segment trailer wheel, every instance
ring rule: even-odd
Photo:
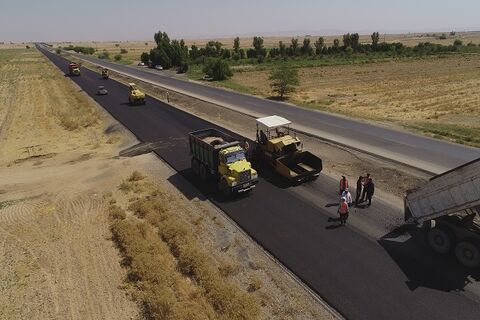
[[[428,232],[427,239],[429,245],[432,249],[434,251],[441,254],[445,254],[451,251],[453,246],[453,239],[448,231],[441,227],[437,227],[432,229]]]
[[[199,174],[200,169],[199,168],[199,164],[198,160],[192,157],[191,163],[191,167],[194,173],[194,174],[198,176]]]
[[[455,250],[455,255],[458,261],[465,267],[472,268],[476,267],[480,265],[480,247],[473,242],[467,241],[461,241],[456,245]]]
[[[228,198],[229,197],[231,196],[232,192],[230,187],[225,179],[222,179],[219,183],[219,189],[223,196]]]
[[[205,165],[201,164],[200,167],[199,171],[201,179],[205,181],[208,179],[208,175],[207,170]]]

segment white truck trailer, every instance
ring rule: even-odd
[[[444,254],[454,251],[457,260],[463,265],[469,267],[480,267],[480,158],[431,178],[425,185],[408,191],[405,198],[405,221],[423,225],[427,233],[427,241],[430,247],[436,252]]]

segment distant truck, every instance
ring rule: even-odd
[[[405,221],[423,224],[429,246],[437,253],[445,254],[453,251],[458,261],[466,267],[480,267],[480,158],[436,176],[424,185],[418,188],[407,191],[404,201],[405,205]]]
[[[257,145],[255,154],[257,161],[261,164],[265,164],[271,167],[278,173],[292,182],[301,182],[314,179],[318,177],[322,169],[322,160],[318,157],[307,151],[303,151],[303,145],[299,139],[295,136],[290,135],[290,127],[291,122],[285,118],[274,115],[257,119],[257,126],[256,139]]]
[[[102,71],[102,78],[105,79],[109,79],[109,70],[107,68],[103,68]]]
[[[140,90],[135,83],[129,83],[129,104],[132,105],[141,105],[145,104],[145,93]]]
[[[246,192],[252,190],[258,182],[258,176],[256,171],[252,168],[251,164],[246,158],[246,153],[244,148],[234,138],[227,134],[218,130],[210,128],[189,133],[189,140],[191,156],[191,166],[194,173],[199,176],[205,181],[213,178],[216,182],[219,190],[224,196],[228,197],[236,193]]]
[[[80,76],[81,72],[80,73],[80,68],[79,64],[75,63],[71,62],[73,63],[69,63],[68,68],[68,74],[71,76]]]

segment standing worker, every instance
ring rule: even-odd
[[[339,184],[339,194],[341,195],[348,187],[348,181],[344,175],[343,174]]]
[[[363,177],[363,189],[361,197],[361,202],[367,201],[366,200],[366,190],[365,186],[368,184],[370,177],[370,173],[367,173],[365,177]]]
[[[345,198],[341,198],[341,201],[337,212],[339,213],[340,217],[340,223],[341,225],[345,225],[348,218],[349,210],[349,208]]]
[[[341,198],[345,198],[348,206],[350,207],[351,206],[353,201],[352,202],[352,197],[350,192],[349,191],[347,187],[342,193]]]
[[[355,205],[358,206],[361,194],[362,194],[363,184],[363,176],[359,176],[358,181],[357,179],[356,190],[356,194]]]
[[[366,196],[368,200],[368,205],[366,206],[370,206],[371,204],[372,196],[373,198],[375,188],[374,185],[372,178],[369,178],[369,180],[365,187],[364,187],[366,190]]]

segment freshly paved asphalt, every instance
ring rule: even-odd
[[[127,104],[127,87],[113,80],[102,80],[99,74],[82,67],[82,76],[70,78],[143,142],[160,142],[161,147],[154,151],[188,181],[194,185],[253,238],[343,315],[351,319],[478,319],[480,308],[478,296],[467,290],[462,293],[472,272],[460,268],[453,262],[447,262],[428,251],[417,235],[401,243],[392,233],[379,240],[373,239],[351,226],[337,228],[328,219],[331,215],[326,208],[304,198],[298,188],[314,188],[319,195],[330,192],[334,188],[327,183],[323,184],[325,177],[321,176],[318,181],[297,187],[286,188],[280,184],[267,182],[261,175],[258,187],[251,194],[226,201],[216,195],[213,187],[200,184],[191,173],[187,134],[191,131],[208,127],[217,127],[212,124],[149,97],[145,106],[132,107]],[[43,51],[48,58],[65,73],[68,61],[52,53]],[[95,96],[97,85],[105,85],[109,92],[108,96]],[[376,210],[394,210],[383,205]],[[175,183],[177,177],[173,176],[170,180]]]
[[[374,125],[323,112],[319,112],[252,96],[203,85],[166,76],[160,72],[156,73],[143,68],[121,65],[98,59],[92,56],[76,54],[80,58],[126,74],[163,85],[179,91],[253,115],[271,115],[276,114],[285,117],[293,122],[293,127],[306,132],[340,143],[413,166],[435,174],[441,173],[469,161],[480,157],[480,149],[468,147]]]

